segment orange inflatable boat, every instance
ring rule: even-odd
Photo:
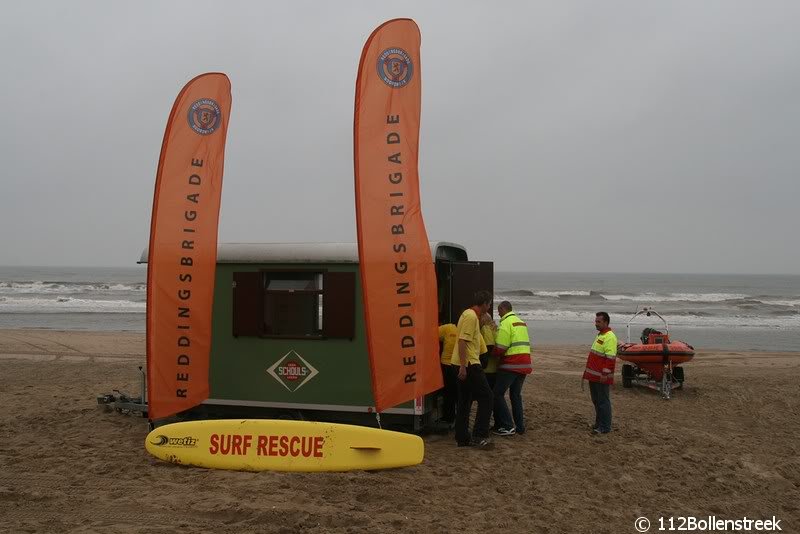
[[[682,341],[674,341],[670,339],[667,321],[652,308],[643,308],[630,319],[627,326],[627,342],[618,346],[618,357],[627,363],[622,365],[622,375],[623,387],[629,388],[634,385],[641,385],[660,392],[663,398],[670,399],[672,389],[682,388],[685,375],[681,365],[694,359],[695,352],[692,346]],[[638,343],[630,342],[630,326],[634,320],[642,315],[658,317],[663,323],[663,329],[645,328]]]

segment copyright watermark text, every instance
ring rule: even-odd
[[[725,519],[714,516],[699,517],[689,516],[677,516],[675,517],[660,517],[653,523],[646,517],[639,517],[634,522],[634,526],[637,532],[644,533],[651,530],[656,531],[694,531],[727,532],[755,531],[756,532],[775,532],[782,531],[781,520],[774,516],[769,519],[754,519],[746,517],[738,519]]]

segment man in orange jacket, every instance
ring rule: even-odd
[[[598,332],[588,356],[583,378],[589,381],[590,391],[596,414],[595,423],[592,429],[592,434],[604,434],[611,431],[612,415],[610,396],[610,387],[613,383],[614,372],[617,352],[617,338],[613,331],[609,328],[610,320],[608,313],[603,311],[596,313],[595,326]]]

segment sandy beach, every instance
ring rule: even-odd
[[[135,394],[140,386],[137,367],[144,364],[144,334],[0,329],[0,532],[152,532],[334,532],[338,533],[441,532],[570,532],[615,533],[635,532],[634,519],[646,516],[658,532],[658,517],[779,518],[784,533],[800,530],[800,443],[800,353],[702,350],[686,368],[686,386],[667,403],[646,389],[622,389],[619,378],[612,394],[615,432],[598,438],[588,434],[593,412],[588,391],[581,391],[580,376],[587,346],[535,346],[535,372],[526,382],[524,392],[529,431],[526,435],[495,439],[495,450],[456,449],[452,436],[427,436],[424,464],[395,471],[312,474],[226,472],[176,466],[149,457],[142,444],[148,428],[146,419],[103,411],[94,398],[115,388]]]

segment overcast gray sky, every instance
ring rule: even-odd
[[[791,0],[621,2],[221,2],[5,1],[0,25],[2,126],[0,130],[0,265],[133,265],[147,243],[155,174],[166,119],[178,91],[192,76],[209,71],[224,71],[232,81],[233,106],[228,134],[219,241],[274,242],[355,240],[352,141],[354,83],[362,45],[375,26],[394,17],[411,17],[421,26],[423,98],[420,162],[421,196],[429,238],[466,244],[472,259],[495,260],[497,270],[786,273],[800,274],[799,217],[800,125],[800,3]]]

